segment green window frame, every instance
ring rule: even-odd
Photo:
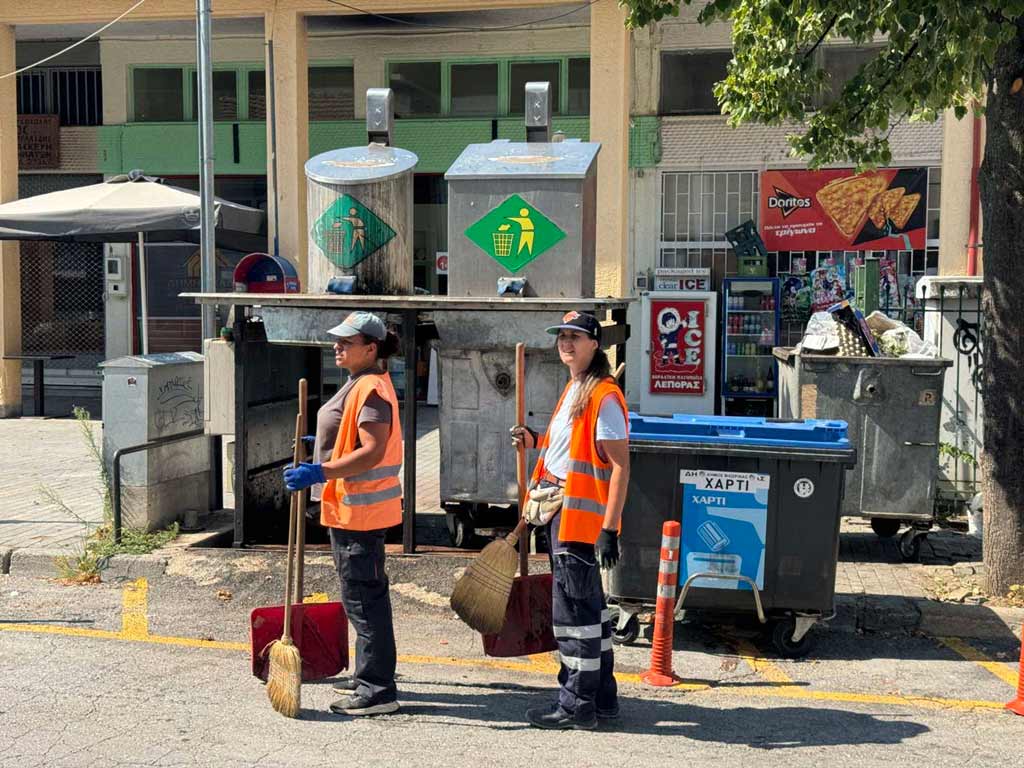
[[[511,68],[513,64],[528,63],[557,63],[559,67],[559,79],[557,85],[559,103],[552,108],[553,115],[563,116],[568,115],[584,116],[589,114],[589,105],[585,112],[569,112],[569,60],[590,59],[589,52],[553,55],[540,55],[528,57],[461,57],[449,58],[427,57],[405,57],[385,60],[385,85],[390,84],[393,67],[404,64],[419,63],[438,63],[441,68],[440,98],[441,112],[436,115],[414,115],[413,118],[463,117],[467,119],[482,119],[486,115],[457,115],[452,113],[451,75],[453,66],[479,64],[494,64],[498,65],[497,90],[498,111],[493,117],[498,118],[510,116],[510,96]]]

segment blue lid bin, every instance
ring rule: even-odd
[[[811,636],[804,632],[815,619],[831,614],[834,595],[840,514],[846,469],[855,465],[856,453],[848,441],[846,422],[830,420],[778,420],[765,418],[676,415],[670,418],[630,414],[630,481],[623,514],[620,563],[608,574],[608,596],[622,612],[634,614],[655,603],[663,522],[671,519],[681,521],[679,588],[691,580],[682,607],[717,613],[757,613],[753,591],[756,587],[764,618],[780,653],[791,656],[807,653]]]

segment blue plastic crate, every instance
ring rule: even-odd
[[[805,448],[846,450],[850,448],[847,432],[848,425],[845,421],[808,419],[799,421],[774,421],[761,417],[706,416],[678,414],[670,418],[641,416],[630,412],[630,439],[682,443],[720,444],[747,447]]]

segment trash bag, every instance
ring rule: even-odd
[[[812,315],[805,329],[805,333],[800,345],[801,351],[812,353],[832,353],[839,349],[840,342],[838,325],[834,316],[828,312],[817,312]]]
[[[900,327],[885,331],[879,339],[879,345],[884,354],[892,357],[905,358],[936,358],[940,355],[937,348],[933,343],[924,341],[913,329],[901,324]]]

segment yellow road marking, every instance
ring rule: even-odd
[[[983,653],[959,638],[951,637],[938,637],[936,639],[966,660],[975,663],[1014,688],[1018,685],[1018,675],[1013,672],[1004,664],[993,660]]]
[[[122,634],[127,638],[144,638],[149,636],[148,621],[148,581],[144,578],[140,578],[124,588],[122,603]]]
[[[327,593],[317,592],[304,597],[303,602],[305,604],[320,604],[329,602],[329,597]]]
[[[784,685],[793,684],[793,679],[775,664],[760,656],[758,650],[748,640],[739,640],[735,645],[739,657],[744,661],[761,677],[771,683],[778,685]]]
[[[807,700],[875,705],[907,706],[930,709],[981,710],[1004,710],[1004,703],[1000,702],[905,695],[881,695],[826,691],[809,691],[792,686],[754,686],[734,687],[682,682],[671,689],[691,692],[712,691],[732,696],[764,697],[793,700]],[[127,635],[121,632],[71,627],[25,624],[0,624],[0,631],[68,636],[73,637],[232,651],[250,652],[250,645],[243,643],[150,635],[144,637]],[[543,669],[531,661],[527,663],[486,659],[467,659],[418,655],[399,655],[398,662],[405,664],[505,670],[530,674],[541,674]],[[640,675],[629,673],[615,673],[619,682],[640,684]]]

